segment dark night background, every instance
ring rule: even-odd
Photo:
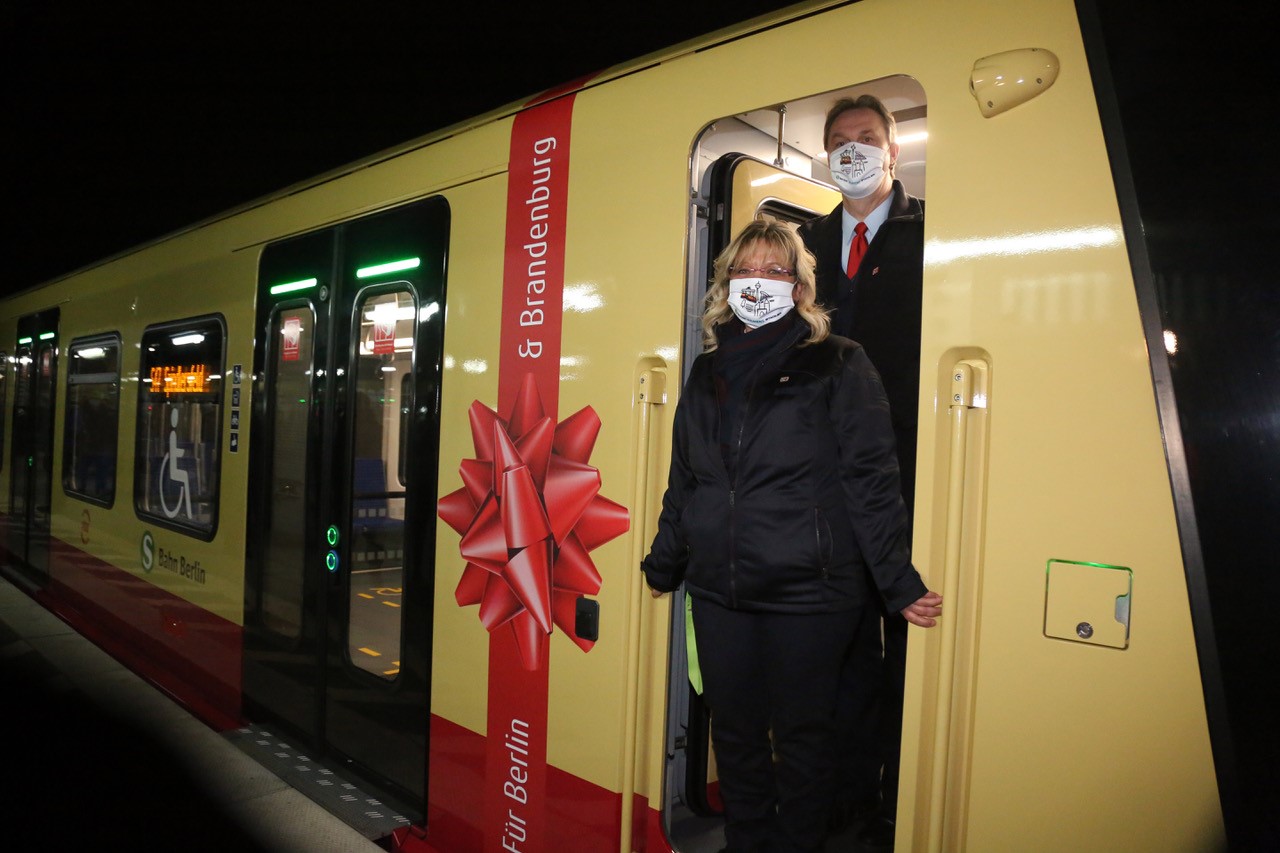
[[[104,3],[13,0],[0,6],[0,60],[3,64],[4,209],[7,225],[0,293],[23,289],[320,173],[575,78],[787,5],[783,0],[615,3],[560,2],[520,4],[351,2],[347,3]]]
[[[635,3],[405,4],[361,0],[336,11],[330,3],[192,4],[9,2],[0,5],[0,105],[5,155],[0,196],[6,224],[0,292],[25,288],[317,174],[576,77],[788,4],[758,0]],[[1280,758],[1280,654],[1271,611],[1280,589],[1275,528],[1280,500],[1280,282],[1274,272],[1280,166],[1274,155],[1274,11],[1264,4],[1145,3],[1098,0],[1126,143],[1133,153],[1128,211],[1138,213],[1163,327],[1177,332],[1181,351],[1169,360],[1194,498],[1193,520],[1203,548],[1201,575],[1214,623],[1197,626],[1218,645],[1223,695],[1210,701],[1235,850],[1276,849],[1280,792],[1275,769]]]
[[[1185,472],[1173,471],[1187,571],[1217,772],[1231,851],[1280,851],[1280,788],[1276,768],[1280,758],[1280,652],[1269,614],[1261,619],[1254,611],[1280,596],[1275,526],[1280,507],[1280,288],[1274,257],[1280,219],[1274,192],[1280,184],[1280,162],[1272,155],[1276,74],[1271,42],[1276,31],[1274,8],[1252,4],[1221,4],[1210,11],[1191,0],[1155,4],[1096,0],[1129,162],[1117,170],[1131,250],[1140,250],[1139,293],[1149,284],[1160,309],[1160,327],[1176,334],[1179,348],[1167,360],[1174,405],[1163,414],[1175,416],[1186,459]],[[1191,154],[1203,144],[1211,152],[1204,161]]]

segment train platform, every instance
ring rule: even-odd
[[[14,853],[57,853],[95,849],[223,853],[381,853],[391,848],[390,833],[409,821],[269,729],[255,724],[220,734],[83,637],[0,574],[0,735],[6,739],[1,760],[7,784],[0,791],[0,849]],[[685,816],[678,833],[692,851],[711,852],[724,846],[719,819]],[[846,832],[829,840],[826,853],[873,853]]]
[[[0,848],[17,853],[103,849],[291,853],[381,853],[392,828],[404,820],[267,729],[251,727],[228,733],[216,732],[84,638],[6,579],[0,577],[0,669],[4,687],[0,697],[0,721],[3,725],[5,785],[0,797]],[[306,777],[326,793],[307,796],[304,785],[289,773]]]

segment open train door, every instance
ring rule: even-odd
[[[706,287],[712,277],[713,261],[743,227],[756,218],[780,219],[797,225],[831,210],[840,202],[839,193],[826,185],[805,178],[743,153],[730,153],[719,157],[707,170],[701,199],[694,205],[699,214],[694,242],[699,251],[691,259],[690,281],[701,281],[702,287],[690,287],[685,315],[690,318],[684,337],[686,371],[702,348],[700,318]],[[697,665],[688,655],[687,601],[683,588],[672,594],[671,672],[668,699],[668,745],[664,788],[668,796],[663,813],[665,828],[674,848],[685,853],[716,850],[720,848],[717,787],[710,748],[710,719],[709,710],[690,680],[690,665]]]
[[[448,207],[442,199],[431,199],[265,247],[260,263],[250,444],[252,479],[247,537],[243,690],[246,716],[256,721],[281,723],[307,741],[316,754],[341,762],[394,797],[407,816],[420,821],[425,815],[440,381]]]

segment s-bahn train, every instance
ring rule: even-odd
[[[6,576],[216,728],[269,721],[396,798],[413,820],[405,851],[712,851],[720,848],[704,713],[688,679],[683,596],[650,597],[637,570],[654,532],[683,372],[700,349],[697,321],[713,255],[745,221],[764,216],[799,222],[837,205],[821,137],[824,112],[840,96],[874,93],[897,116],[900,181],[927,204],[913,540],[915,566],[947,602],[939,628],[910,632],[896,850],[1177,851],[1265,848],[1276,834],[1253,817],[1275,804],[1276,731],[1263,682],[1276,677],[1276,645],[1262,627],[1276,559],[1256,534],[1278,510],[1275,300],[1260,265],[1274,213],[1225,176],[1233,134],[1268,149],[1253,129],[1263,87],[1198,56],[1236,57],[1216,36],[1248,14],[1224,9],[1198,21],[1141,20],[1127,10],[1066,0],[870,0],[804,3],[638,60],[408,143],[0,302],[0,480]],[[1248,164],[1254,187],[1277,186],[1271,162]]]

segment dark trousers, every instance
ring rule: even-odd
[[[873,809],[882,816],[893,820],[896,810],[898,787],[908,622],[898,613],[882,617],[877,608],[868,605],[860,621],[840,675],[838,710],[840,738],[838,752],[841,771],[837,783],[837,798],[857,812],[865,813]]]
[[[712,739],[726,815],[726,838],[729,850],[756,853],[787,853],[822,850],[834,790],[837,732],[836,703],[840,670],[862,609],[816,614],[755,613],[731,610],[695,596],[692,610],[705,696],[712,713]]]
[[[875,605],[863,607],[855,632],[855,638],[848,650],[840,675],[838,697],[839,740],[837,751],[840,769],[836,784],[838,802],[852,814],[865,815],[879,807],[881,772],[884,756],[881,738],[881,700],[884,665],[882,647],[880,611]]]

